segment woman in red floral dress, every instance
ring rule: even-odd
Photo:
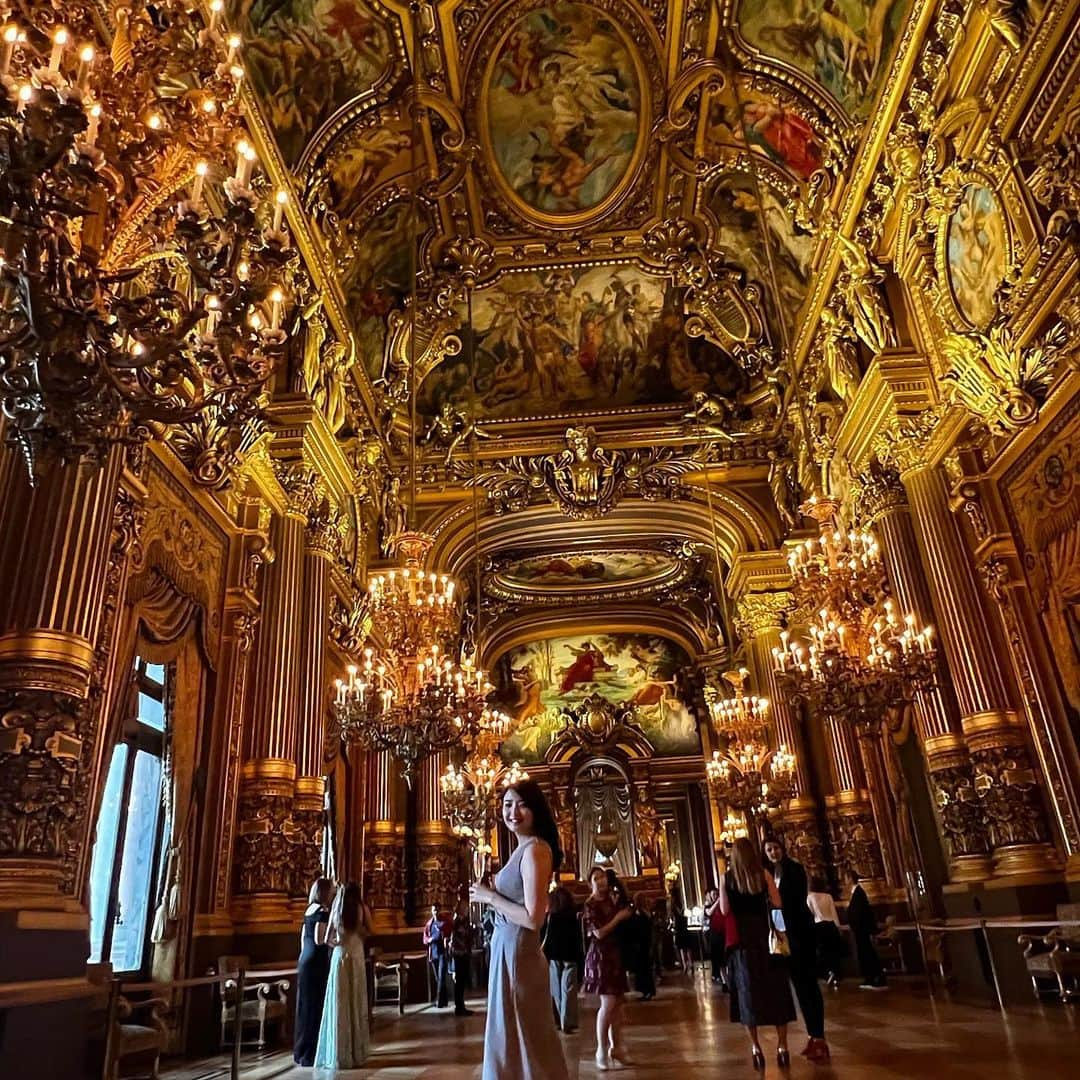
[[[622,1067],[629,1064],[622,1041],[622,1017],[623,995],[628,991],[628,984],[615,931],[618,926],[631,916],[632,912],[625,902],[611,893],[607,872],[595,865],[590,871],[589,877],[592,893],[585,903],[583,919],[588,948],[585,962],[584,993],[600,995],[600,1005],[597,1016],[597,1036],[596,1065],[599,1070]]]

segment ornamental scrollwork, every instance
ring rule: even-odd
[[[793,595],[787,591],[755,592],[747,593],[739,599],[736,610],[736,626],[742,638],[749,639],[780,629],[786,625],[788,617],[795,611],[795,603]]]

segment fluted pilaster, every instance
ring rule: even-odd
[[[453,906],[460,883],[458,872],[458,845],[442,812],[442,801],[440,779],[449,761],[449,752],[443,751],[426,759],[421,765],[417,795],[417,871],[415,904],[417,919],[425,918],[430,906]]]
[[[363,891],[378,929],[383,930],[398,928],[404,924],[404,823],[397,820],[397,788],[399,781],[392,756],[387,750],[369,755],[368,763],[367,819],[365,825],[364,876]]]
[[[122,598],[128,550],[138,527],[138,512],[131,500],[118,500],[123,452],[114,448],[99,466],[54,466],[31,487],[22,466],[10,450],[0,452],[0,834],[0,906],[64,907],[81,892],[80,858],[88,846],[93,776],[98,761],[102,706],[113,645],[116,612]]]
[[[946,843],[951,881],[984,880],[991,870],[987,832],[978,803],[970,754],[962,730],[960,712],[947,664],[941,658],[935,687],[917,694],[913,705],[917,730],[926,760],[940,832]],[[860,491],[860,504],[866,523],[873,527],[881,546],[884,562],[900,611],[913,613],[922,627],[939,624],[919,554],[918,541],[908,501],[898,474],[883,469],[865,480]]]

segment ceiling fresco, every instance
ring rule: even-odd
[[[233,0],[231,6],[232,24],[243,32],[247,66],[286,163],[295,166],[311,138],[340,108],[387,77],[393,55],[386,11],[358,0]]]
[[[809,76],[839,103],[849,116],[862,118],[869,112],[910,1],[906,0],[736,0],[736,15],[740,36],[758,52],[788,64]]]
[[[689,662],[685,651],[664,637],[647,634],[597,634],[582,636],[548,638],[514,648],[497,664],[496,680],[508,710],[517,722],[515,734],[504,744],[504,756],[527,763],[541,761],[562,728],[560,712],[597,692],[613,703],[635,704],[639,724],[658,755],[701,753],[696,721],[676,689],[676,673]]]
[[[667,409],[676,418],[702,393],[731,400],[735,415],[749,416],[761,399],[767,358],[794,336],[814,260],[814,240],[796,226],[793,207],[835,164],[836,147],[852,145],[852,121],[870,113],[908,8],[906,0],[728,0],[700,7],[682,0],[464,0],[418,5],[416,17],[381,0],[232,0],[231,23],[243,28],[252,83],[324,248],[355,343],[356,370],[383,416],[403,401],[408,356],[418,356],[419,411],[428,419],[445,408],[476,409],[478,422],[544,420],[554,433],[565,416],[625,412],[632,429],[634,409]],[[428,336],[415,350],[409,348],[405,301],[414,287]],[[738,292],[749,337],[717,329]],[[680,271],[663,244],[678,235],[675,259],[698,258],[697,276]],[[466,322],[459,271],[465,268],[473,287],[472,324]]]
[[[574,220],[608,199],[627,178],[638,148],[644,141],[640,62],[615,22],[595,8],[574,3],[536,9],[513,23],[491,56],[482,91],[483,131],[495,159],[497,177],[511,199],[523,205],[524,212],[534,211]]]
[[[473,302],[474,360],[462,355],[437,367],[423,382],[419,409],[426,415],[437,413],[446,400],[462,406],[469,401],[470,362],[476,364],[476,401],[485,418],[501,419],[556,412],[566,413],[686,400],[699,390],[733,394],[740,385],[739,372],[728,358],[702,341],[688,339],[683,331],[684,318],[679,295],[664,279],[629,264],[508,273],[493,286],[476,291]]]

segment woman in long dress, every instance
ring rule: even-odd
[[[370,1049],[365,963],[363,941],[372,931],[370,911],[362,900],[359,885],[350,882],[336,895],[330,915],[327,943],[333,947],[314,1068],[331,1071],[358,1068],[364,1064]]]
[[[730,912],[734,917],[734,941],[729,940],[729,986],[731,990],[731,1020],[746,1025],[752,1044],[752,1058],[755,1069],[764,1071],[765,1059],[758,1037],[758,1026],[775,1026],[778,1038],[777,1062],[782,1068],[788,1066],[787,1025],[796,1018],[789,982],[789,974],[785,958],[771,955],[769,945],[771,909],[781,907],[780,896],[772,875],[765,873],[749,840],[743,836],[735,841],[720,896],[720,907],[725,916]]]
[[[550,1001],[548,966],[541,949],[539,932],[547,913],[548,883],[563,859],[556,824],[543,793],[534,781],[524,780],[506,789],[501,807],[505,825],[518,839],[517,847],[494,879],[494,888],[481,883],[471,886],[471,899],[491,906],[496,914],[491,946],[483,1074],[483,1080],[568,1080],[568,1070],[558,1040]]]
[[[314,1062],[325,997],[330,965],[330,950],[326,942],[327,937],[331,902],[334,891],[332,882],[326,878],[318,878],[312,886],[301,932],[301,951],[298,963],[296,1015],[294,1045],[294,1060],[299,1066],[311,1067]]]
[[[600,1001],[596,1023],[597,1036],[596,1065],[599,1071],[623,1067],[630,1064],[622,1044],[622,1015],[623,997],[629,988],[617,934],[618,928],[633,914],[624,899],[612,891],[608,875],[602,867],[595,866],[590,870],[589,879],[592,892],[586,902],[583,914],[583,924],[589,943],[585,964],[584,993],[599,995]]]

